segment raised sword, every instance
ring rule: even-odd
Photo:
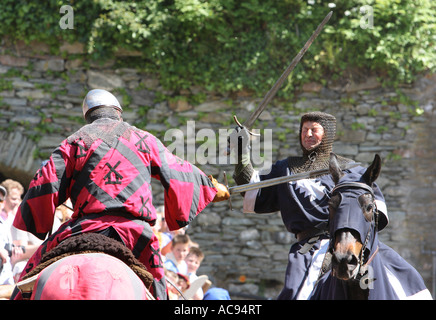
[[[283,83],[294,69],[301,59],[305,53],[309,48],[315,39],[320,33],[324,26],[329,20],[334,12],[330,11],[319,25],[305,44],[276,82],[268,92],[255,110],[250,116],[242,125],[239,121],[236,116],[233,117],[235,122],[241,127],[244,126],[249,130],[251,129],[254,123],[260,115],[265,109]],[[258,135],[253,133],[249,133],[253,135]]]

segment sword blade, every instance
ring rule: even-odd
[[[251,129],[254,123],[275,95],[283,83],[299,62],[303,56],[315,39],[320,33],[324,26],[329,20],[332,15],[333,11],[330,11],[317,28],[301,50],[294,58],[291,63],[286,69],[270,90],[267,93],[257,108],[243,124],[246,128]]]
[[[324,168],[326,169],[321,169],[294,174],[293,175],[274,178],[253,183],[230,187],[228,189],[230,194],[232,194],[244,192],[263,188],[285,183],[296,181],[304,179],[309,179],[314,178],[320,175],[329,174],[329,168]],[[345,170],[353,168],[361,165],[361,163],[352,162],[344,165],[340,170]]]

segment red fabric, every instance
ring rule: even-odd
[[[176,185],[176,188],[168,191],[167,197],[170,199],[176,198],[179,194],[181,201],[167,201],[165,208],[165,212],[175,212],[175,214],[166,217],[166,222],[171,231],[179,228],[176,220],[183,221],[184,219],[183,212],[189,212],[192,203],[192,199],[193,187],[191,183],[181,182]]]
[[[137,217],[141,217],[153,224],[156,218],[150,187],[150,178],[164,179],[168,187],[165,194],[166,215],[171,230],[180,229],[180,225],[172,222],[177,220],[189,223],[190,207],[184,202],[191,202],[194,197],[194,185],[201,186],[201,202],[197,203],[197,208],[204,208],[215,196],[216,190],[203,172],[198,169],[194,170],[193,165],[173,155],[162,145],[160,141],[150,134],[137,129],[131,134],[130,141],[120,137],[116,144],[131,149],[137,158],[132,160],[125,157],[120,151],[113,147],[103,153],[99,149],[104,142],[98,140],[88,147],[83,157],[75,158],[84,151],[76,145],[83,145],[83,141],[79,140],[69,144],[66,139],[56,151],[57,160],[56,164],[52,156],[47,164],[39,170],[29,186],[29,197],[24,199],[28,206],[20,206],[14,226],[27,231],[45,234],[51,230],[55,209],[60,204],[60,200],[66,200],[70,195],[74,205],[74,217],[108,210],[122,209]],[[87,186],[93,183],[115,200],[108,203],[100,200],[95,194],[91,194],[87,188],[83,187],[71,194],[77,179],[84,174],[88,177]],[[119,197],[120,192],[130,188],[129,184],[140,175],[144,176],[145,180],[137,191],[127,198]],[[135,145],[141,137],[149,150],[149,153],[140,152]],[[96,154],[101,154],[102,158],[95,167],[89,167],[89,159]],[[109,172],[113,167],[122,178],[117,180],[115,174]],[[63,194],[59,194],[60,187],[68,184],[68,188]],[[141,162],[142,173],[135,165],[134,161]],[[49,185],[52,190],[46,194],[42,194]],[[191,182],[180,181],[180,177],[184,177]],[[141,206],[146,200],[145,211]],[[29,229],[29,221],[35,225]],[[164,168],[162,159],[168,164]],[[63,163],[59,163],[60,156]],[[202,210],[196,210],[195,214]],[[116,182],[120,184],[111,184]]]
[[[16,215],[14,226],[18,228],[32,233],[41,239],[45,238],[47,234],[52,228],[55,208],[70,197],[74,207],[73,221],[94,214],[124,213],[133,218],[138,218],[153,226],[156,219],[155,209],[152,203],[151,178],[157,178],[165,188],[164,202],[165,206],[165,217],[170,230],[176,230],[186,225],[212,201],[217,191],[205,174],[191,164],[170,153],[157,138],[150,134],[124,123],[106,119],[100,119],[89,125],[65,140],[61,144],[53,153],[49,160],[36,174]],[[108,223],[101,220],[86,222],[86,226],[81,226],[80,232],[95,232],[110,226],[114,227],[130,249],[137,248],[137,239],[128,228],[139,228],[126,219],[121,222],[118,218]],[[150,272],[159,280],[163,278],[163,271],[157,262],[161,258],[151,254],[152,250],[159,250],[159,243],[155,236],[151,237],[150,242],[140,246],[144,252],[136,253],[142,263],[151,268]],[[48,251],[63,239],[71,235],[71,230],[67,228],[54,235],[47,243],[42,250],[38,250],[29,262],[23,275],[31,270],[38,263],[43,252]],[[114,137],[108,133],[118,127],[123,127],[123,134]],[[89,139],[89,135],[101,132],[95,139]]]
[[[32,294],[31,299],[46,300],[146,300],[146,289],[139,277],[126,265],[121,261],[108,255],[102,254],[80,254],[78,255],[73,255],[58,261],[42,271],[39,275]]]

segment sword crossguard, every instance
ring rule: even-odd
[[[235,114],[233,117],[233,118],[235,122],[238,126],[242,128],[244,127],[239,121],[236,116]],[[254,133],[248,130],[247,130],[250,135],[255,136],[261,136],[260,134]]]
[[[235,122],[240,128],[244,128],[244,125],[241,124],[237,118],[235,114],[233,117],[233,118]],[[228,143],[225,155],[230,155],[230,137],[228,137]],[[247,128],[247,132],[252,136],[260,137],[262,135],[249,131]]]

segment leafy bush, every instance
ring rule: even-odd
[[[76,0],[69,3],[74,10],[74,30],[59,28],[60,8],[66,1],[57,0],[35,1],[2,0],[0,7],[1,36],[29,41],[36,40],[51,44],[54,53],[58,53],[59,44],[63,41],[79,41],[85,43],[90,59],[100,60],[113,57],[114,51],[120,48],[139,51],[142,57],[125,60],[121,64],[139,67],[145,71],[157,74],[165,87],[173,89],[186,89],[194,85],[201,86],[208,90],[223,92],[247,90],[262,96],[271,86],[303,45],[327,13],[332,9],[333,17],[299,64],[280,94],[289,95],[302,84],[311,81],[324,81],[346,77],[350,71],[378,74],[384,79],[398,82],[410,82],[417,73],[436,70],[436,33],[436,6],[434,0],[338,0],[329,2],[320,0],[282,0],[278,1],[246,0],[145,0],[139,1],[93,0]],[[374,28],[361,29],[360,23],[365,17],[359,8],[369,4],[373,10]]]

